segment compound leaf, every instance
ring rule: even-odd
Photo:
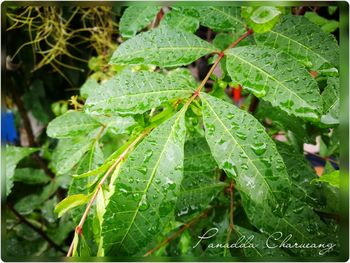
[[[126,9],[123,14],[120,20],[119,28],[120,32],[123,37],[128,38],[133,37],[139,31],[144,28],[152,22],[159,11],[161,7],[157,6],[150,5],[146,6],[131,6]]]
[[[217,51],[214,46],[196,36],[188,32],[175,30],[165,26],[162,26],[147,32],[141,33],[121,44],[113,55],[110,62],[113,64],[153,64],[160,67],[172,67],[186,65],[207,54]]]
[[[256,34],[256,40],[259,45],[263,45],[275,48],[283,51],[294,57],[310,69],[333,72],[337,72],[337,68],[339,65],[339,47],[335,39],[332,35],[323,32],[320,27],[311,22],[306,18],[302,16],[296,16],[288,15],[283,17],[282,16],[280,23],[275,26],[273,30],[263,34]]]
[[[227,53],[227,70],[233,81],[240,83],[246,89],[252,92],[255,96],[259,97],[263,100],[269,101],[272,105],[280,108],[289,114],[310,120],[318,120],[322,110],[322,104],[317,83],[303,66],[286,54],[280,51],[266,47],[247,46],[230,49]]]
[[[142,113],[172,99],[189,97],[193,92],[193,88],[189,85],[188,80],[184,78],[180,78],[180,74],[176,77],[167,76],[154,72],[141,71],[139,72],[125,72],[115,77],[102,85],[102,88],[92,96],[87,99],[86,103],[86,107],[89,112],[106,113],[110,113],[133,114]]]
[[[181,181],[182,181],[185,132],[184,115],[184,111],[181,111],[152,131],[150,135],[142,141],[130,155],[121,168],[120,173],[121,176],[117,177],[114,183],[115,187],[115,192],[110,198],[104,216],[102,228],[103,241],[105,253],[111,255],[133,255],[141,252],[145,245],[152,241],[159,234],[174,215],[174,210]]]

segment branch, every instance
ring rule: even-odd
[[[38,228],[35,226],[30,222],[16,210],[15,209],[12,205],[8,204],[8,208],[14,213],[19,220],[31,228],[35,231],[45,240],[53,247],[58,251],[62,252],[64,254],[67,252],[64,250],[52,240],[50,239],[42,229]]]
[[[202,218],[206,217],[211,209],[213,209],[213,207],[210,207],[210,208],[206,210],[198,216],[194,218],[188,222],[183,224],[178,231],[175,232],[171,235],[165,239],[159,244],[157,246],[150,250],[142,256],[146,257],[158,250],[165,245],[169,243],[174,239],[184,232],[187,229]]]
[[[90,210],[96,198],[98,193],[102,186],[105,181],[121,161],[123,161],[125,157],[134,146],[144,137],[149,133],[151,129],[148,129],[139,135],[126,149],[117,159],[113,164],[108,170],[98,185],[96,190],[89,202],[81,219],[79,224],[76,228],[75,231],[78,235],[82,233],[83,226]],[[210,69],[206,76],[190,98],[189,99],[184,106],[184,108],[188,107],[197,96],[199,96],[200,92],[206,83],[216,67],[224,56],[224,51],[220,52],[219,56],[216,60],[213,65]],[[252,29],[248,29],[246,33],[239,37],[236,41],[231,44],[229,48],[233,48],[241,41],[248,36],[253,33]],[[170,238],[174,238],[180,234],[192,224],[192,220],[189,224],[185,224],[183,229],[182,227],[176,235],[176,233]],[[74,239],[73,239],[66,257],[70,257],[72,254],[74,246]],[[152,253],[171,240],[161,242],[160,247],[156,247],[155,249],[148,252],[144,255],[146,256]]]
[[[128,153],[133,149],[136,144],[150,132],[150,128],[146,130],[137,137],[123,152],[116,160],[108,170],[99,183],[95,191],[95,192],[87,205],[83,215],[78,225],[75,230],[76,234],[82,234],[82,229],[91,208],[102,186],[106,180],[112,173],[119,163],[121,163],[125,158]],[[70,257],[73,251],[74,246],[74,242],[72,240],[69,250],[66,257]]]

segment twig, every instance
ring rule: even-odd
[[[52,240],[50,239],[42,229],[38,228],[35,226],[19,213],[12,205],[8,204],[8,208],[14,213],[19,220],[31,228],[35,231],[45,240],[53,247],[58,251],[62,252],[64,254],[67,252],[64,250]]]
[[[237,45],[244,39],[253,33],[253,31],[252,29],[248,29],[247,32],[242,35],[226,49],[219,53],[219,55],[203,80],[190,98],[185,105],[188,106],[198,95],[199,97],[200,92],[206,83],[217,66],[225,54],[224,52],[228,49],[233,48]]]
[[[89,202],[79,223],[75,230],[76,234],[82,234],[82,229],[92,205],[93,205],[98,193],[102,187],[102,186],[111,173],[112,173],[119,163],[124,160],[126,156],[133,147],[144,137],[150,132],[150,130],[146,130],[138,136],[123,152],[116,160],[108,170],[99,183],[95,191],[95,192]],[[74,244],[73,240],[67,253],[67,257],[70,257],[73,251]]]
[[[188,222],[183,224],[178,231],[175,232],[171,235],[165,239],[159,244],[157,246],[150,250],[142,256],[146,257],[150,255],[161,248],[163,246],[167,244],[184,232],[187,229],[202,218],[207,216],[209,211],[214,208],[212,207],[210,207],[210,208],[206,210],[198,216],[194,218]]]

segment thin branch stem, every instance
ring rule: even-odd
[[[142,138],[144,138],[150,131],[151,130],[147,129],[138,136],[123,152],[116,160],[108,170],[99,183],[92,197],[89,202],[79,223],[75,230],[76,234],[82,234],[82,229],[91,208],[102,186],[107,179],[112,173],[117,166],[119,164],[124,160],[126,156]],[[73,251],[74,246],[74,242],[72,240],[69,250],[66,257],[70,257]]]
[[[50,239],[42,229],[36,227],[17,211],[12,205],[8,204],[8,208],[12,211],[19,220],[31,228],[35,231],[45,240],[53,247],[58,251],[62,252],[64,254],[67,252],[64,250],[52,240]]]
[[[213,209],[213,207],[212,207],[206,210],[198,216],[194,218],[188,222],[183,224],[178,231],[175,232],[171,235],[165,239],[159,244],[157,246],[150,250],[142,256],[146,257],[152,254],[159,249],[170,242],[181,234],[187,229],[202,218],[206,217],[211,209]]]

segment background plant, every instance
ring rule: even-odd
[[[296,255],[319,256],[319,250],[267,249],[208,249],[209,242],[233,242],[241,236],[253,233],[262,245],[266,236],[277,230],[292,234],[296,242],[338,242],[337,214],[339,175],[337,163],[339,142],[337,131],[339,123],[339,49],[335,38],[304,17],[291,15],[301,10],[288,8],[215,6],[211,7],[182,7],[134,6],[126,9],[119,23],[120,34],[125,41],[113,53],[108,71],[99,60],[90,60],[90,64],[101,65],[102,74],[93,74],[80,89],[80,97],[71,98],[74,110],[66,112],[51,122],[47,128],[47,134],[59,142],[53,151],[45,147],[36,158],[45,157],[50,160],[48,171],[54,175],[51,180],[29,163],[21,162],[20,169],[13,170],[19,161],[38,149],[7,147],[7,195],[11,190],[12,182],[27,180],[29,173],[41,175],[31,176],[46,185],[42,193],[27,196],[9,205],[14,224],[16,217],[35,225],[37,217],[35,208],[50,200],[50,213],[57,202],[56,190],[63,185],[69,187],[68,196],[56,206],[56,213],[61,218],[56,229],[52,238],[62,244],[69,242],[67,236],[75,223],[76,229],[68,254],[76,256],[140,256],[144,255],[175,256],[239,256],[292,256]],[[315,143],[316,137],[321,138],[321,156],[327,159],[323,177],[318,178],[302,152],[304,143]],[[215,226],[221,231],[213,239],[193,248],[199,234]],[[209,63],[208,72],[201,78],[201,72],[194,78],[191,73],[203,67]],[[208,28],[205,41],[194,34],[203,32],[203,27]],[[45,229],[39,240],[45,244],[38,253],[47,249],[47,242],[41,239],[49,230]],[[281,142],[274,139],[282,134],[287,141]],[[148,26],[152,28],[148,32],[137,33]],[[239,107],[232,104],[232,92]],[[338,255],[338,246],[330,255]],[[220,67],[220,74],[211,74]]]

